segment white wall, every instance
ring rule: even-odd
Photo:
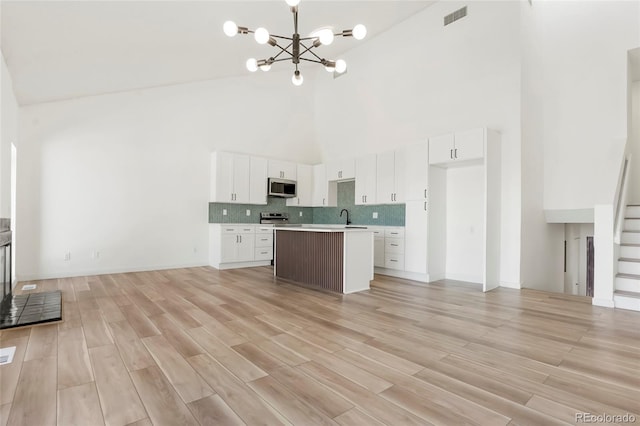
[[[502,135],[502,234],[501,281],[519,285],[520,252],[520,119],[519,2],[440,2],[346,54],[349,72],[336,80],[317,78],[316,109],[316,131],[324,160],[384,151],[446,132],[484,126],[500,131]],[[465,5],[468,6],[468,16],[443,28],[443,16]]]
[[[484,203],[485,199],[484,182],[484,165],[448,169],[446,173],[446,278],[479,283],[483,283],[485,242],[484,231],[485,224]]]
[[[542,23],[538,1],[532,6],[527,2],[521,2],[521,118],[522,145],[521,170],[522,210],[521,287],[558,292],[563,292],[564,224],[547,224],[543,209],[545,189],[544,184],[544,175],[545,119],[544,106],[545,84],[541,77],[543,69],[543,47],[539,42]]]
[[[312,81],[306,78],[304,87],[294,87],[282,72],[92,97],[23,107],[20,121],[21,143],[18,165],[19,222],[17,268],[19,279],[78,275],[102,272],[207,264],[208,247],[209,152],[216,150],[226,150],[306,162],[317,162],[317,150],[314,143],[311,107]],[[63,261],[66,252],[71,252],[71,261]],[[92,257],[94,251],[100,251],[99,258]]]
[[[566,209],[593,208],[595,204],[613,202],[622,151],[619,142],[627,137],[627,50],[640,46],[640,1],[546,1],[532,3],[536,12],[535,38],[540,47],[540,79],[544,81],[543,103],[544,125],[542,132],[544,143],[544,169],[545,185],[544,206],[548,209]]]
[[[0,180],[0,217],[6,218],[11,217],[11,144],[18,144],[18,134],[17,130],[18,120],[18,106],[13,91],[11,78],[5,62],[4,56],[2,56],[0,72]]]
[[[631,87],[631,133],[629,141],[630,147],[630,151],[632,155],[631,168],[631,172],[629,180],[629,204],[640,204],[640,81],[634,81]]]

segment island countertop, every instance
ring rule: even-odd
[[[295,231],[310,232],[371,232],[373,231],[363,226],[362,227],[358,226],[330,225],[302,225],[300,226],[276,226],[273,228],[277,231],[278,230]]]

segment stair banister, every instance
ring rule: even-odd
[[[624,224],[625,214],[625,209],[628,202],[628,194],[629,180],[631,165],[631,155],[625,147],[625,155],[623,159],[621,174],[617,190],[615,208],[614,242],[619,245],[621,241],[621,236]]]

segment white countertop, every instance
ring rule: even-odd
[[[282,227],[276,226],[273,228],[277,231],[280,230],[290,231],[313,232],[372,232],[372,230],[364,227],[357,227],[357,225],[350,225],[355,227],[350,227],[348,228],[343,225],[304,225],[302,226],[284,226]]]

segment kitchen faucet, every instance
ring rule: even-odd
[[[342,209],[340,213],[340,217],[342,217],[342,213],[345,212],[346,212],[346,225],[350,225],[351,223],[350,219],[349,218],[349,211],[346,209]]]

